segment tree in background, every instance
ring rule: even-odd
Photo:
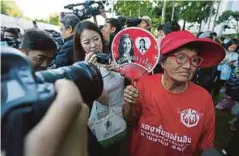
[[[55,25],[59,25],[60,24],[59,19],[59,14],[57,13],[53,13],[55,14],[50,15],[49,19],[49,23]]]
[[[54,25],[60,25],[59,18],[59,17],[58,13],[53,13],[55,14],[52,14],[48,17],[50,18],[44,19],[34,19],[34,21],[45,23],[48,23]]]
[[[140,1],[117,1],[117,2],[114,6],[114,10],[116,11],[117,15],[122,15],[128,18],[137,17],[139,17],[138,18],[146,15],[150,17],[152,20],[152,27],[156,27],[160,22],[161,21],[161,17],[159,16],[155,10],[155,8],[160,2],[156,0],[152,1],[146,0],[142,0]]]
[[[149,9],[152,8],[152,2],[151,2],[147,0],[142,0],[140,1],[117,1],[117,2],[114,6],[114,10],[116,11],[118,15],[123,15],[127,17],[139,17],[145,15],[149,13]]]
[[[38,22],[47,23],[55,25],[59,25],[59,15],[57,13],[51,14],[49,18],[45,19],[33,19],[25,17],[23,17],[23,13],[22,12],[17,5],[15,1],[1,1],[1,14],[2,14],[14,17],[22,17],[29,20],[33,20]]]
[[[49,19],[34,19],[34,21],[44,23],[49,23],[48,20]],[[28,19],[31,20],[33,19]]]
[[[185,26],[186,22],[194,23],[198,23],[200,24],[199,28],[199,32],[201,29],[202,21],[208,22],[210,15],[211,12],[211,15],[215,13],[215,9],[213,7],[213,1],[177,1],[177,3],[179,7],[179,18],[183,20],[184,20],[183,30],[184,28],[185,30]]]
[[[23,13],[22,12],[17,5],[15,1],[1,1],[1,14],[2,14],[15,17],[23,17]]]
[[[184,20],[183,30],[185,27],[186,22],[195,23],[200,23],[199,30],[200,31],[202,23],[202,21],[208,21],[211,13],[211,15],[215,13],[215,9],[213,7],[213,1],[178,1],[174,0],[176,1],[166,1],[166,12],[164,21],[169,22],[173,19],[174,21],[183,20]],[[163,6],[163,1],[154,0],[152,1],[146,0],[142,0],[140,1],[117,1],[117,3],[114,7],[114,9],[118,15],[123,15],[127,17],[138,17],[146,15],[150,16],[152,20],[152,24],[154,28],[155,27],[160,23],[161,19],[162,12]]]
[[[173,16],[173,21],[178,21],[179,19],[179,13],[178,15],[179,10],[178,3],[175,1],[166,1],[166,9],[165,20],[163,21],[167,22],[171,22]],[[154,1],[154,2],[156,5],[156,6],[153,11],[154,11],[157,17],[161,17],[163,8],[163,1],[156,1],[158,0]],[[173,10],[174,7],[174,12]]]
[[[228,29],[232,28],[229,26],[229,22],[233,20],[237,21],[235,22],[237,23],[233,26],[236,28],[237,35],[239,38],[239,11],[233,11],[227,10],[229,11],[224,11],[219,17],[218,21],[216,22],[219,24],[223,23],[223,29],[225,32],[225,29],[230,28]]]

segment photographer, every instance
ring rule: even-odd
[[[109,112],[109,108],[119,115],[122,119],[122,114],[121,112],[124,101],[123,97],[124,83],[124,78],[120,74],[113,71],[114,65],[106,65],[99,62],[96,55],[100,52],[107,53],[105,42],[102,34],[100,30],[97,25],[93,23],[88,21],[80,22],[76,27],[76,32],[74,36],[74,61],[80,61],[85,60],[86,62],[91,63],[97,66],[101,73],[104,84],[104,88],[100,98],[94,101],[93,107],[89,109],[91,109],[91,113],[89,121],[95,120],[98,114],[106,114]],[[126,151],[123,146],[125,143],[121,142],[125,139],[118,141],[113,141],[113,144],[106,148],[102,148],[96,138],[95,134],[89,133],[89,154],[92,156],[110,156],[114,155],[115,156],[126,155],[121,153]],[[102,132],[103,130],[99,131]]]
[[[61,21],[62,27],[61,25],[62,38],[64,39],[64,43],[62,47],[58,50],[54,59],[52,62],[52,66],[56,67],[60,67],[73,64],[73,35],[75,32],[75,27],[79,21],[79,18],[72,14],[66,14]]]
[[[55,84],[57,95],[56,99],[51,105],[48,111],[41,121],[29,132],[25,140],[25,156],[39,156],[43,155],[52,156],[66,155],[77,156],[87,156],[87,131],[88,109],[82,98],[78,89],[74,83],[68,80],[58,80]]]
[[[34,70],[36,71],[41,70],[45,70],[49,65],[55,53],[57,47],[55,43],[51,37],[44,31],[40,30],[33,28],[35,29],[30,29],[25,32],[22,38],[22,41],[20,46],[20,50],[25,53],[31,62],[32,62]]]
[[[52,70],[34,72],[32,69],[32,64],[23,53],[13,48],[3,47],[1,50],[2,63],[1,86],[3,93],[1,96],[1,128],[2,142],[1,149],[7,156],[40,155],[57,155],[70,156],[80,155],[84,156],[87,155],[87,124],[89,112],[87,107],[84,103],[88,103],[95,100],[101,95],[103,87],[103,83],[100,72],[98,70],[95,66],[82,62],[78,62],[73,65]],[[72,81],[64,80],[61,79],[68,79]]]

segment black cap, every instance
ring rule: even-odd
[[[115,34],[116,33],[118,33],[121,29],[121,25],[119,21],[117,19],[113,18],[107,18],[106,21],[107,23],[112,24],[110,25],[116,28]]]
[[[167,34],[175,31],[179,31],[181,29],[179,24],[175,21],[166,23],[162,26],[162,30],[163,30],[165,34]]]

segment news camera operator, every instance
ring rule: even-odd
[[[69,65],[73,64],[73,35],[75,32],[75,27],[79,21],[79,18],[76,16],[72,14],[66,14],[61,21],[61,29],[62,37],[64,41],[64,43],[61,48],[61,49],[58,50],[55,57],[54,58],[52,62],[52,66],[55,68]]]
[[[96,99],[100,96],[103,86],[101,75],[95,66],[82,62],[78,62],[71,66],[59,68],[59,69],[44,71],[34,73],[32,69],[31,63],[24,54],[14,48],[1,48],[2,65],[1,78],[2,95],[1,93],[1,126],[2,142],[1,149],[2,153],[8,156],[12,156],[16,155],[20,156],[25,155],[30,156],[45,155],[70,156],[80,155],[84,156],[87,155],[87,123],[89,111],[83,100],[87,103]],[[58,80],[64,78],[72,80],[75,84],[67,80]]]

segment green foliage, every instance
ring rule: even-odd
[[[176,1],[166,1],[166,3],[165,22],[170,22],[171,20],[173,7],[174,5],[174,12],[173,19],[174,21],[178,21],[180,19],[184,20],[188,22],[196,22],[200,23],[203,21],[207,21],[209,16],[210,16],[211,8],[212,8],[212,14],[213,13],[215,13],[215,9],[211,7],[213,6],[213,1],[178,1],[174,0]],[[118,15],[123,15],[127,17],[137,17],[147,15],[151,17],[153,26],[154,27],[160,23],[163,6],[163,1],[154,0],[152,1],[146,0],[142,0],[140,1],[118,1],[114,8]]]
[[[188,22],[194,22],[201,23],[203,21],[207,21],[210,14],[211,8],[213,4],[213,1],[179,1],[181,2],[177,2],[179,6],[179,18],[184,20]],[[212,9],[212,14],[216,13],[215,12],[215,10],[213,7]]]
[[[117,1],[117,3],[118,4],[114,5],[114,9],[117,13],[118,15],[122,15],[126,17],[141,17],[146,15],[150,17],[152,20],[152,26],[155,27],[160,23],[161,19],[160,15],[157,13],[155,9],[156,3],[159,3],[159,1],[152,1],[154,2],[147,0],[142,0],[140,1]]]
[[[178,21],[179,19],[178,13],[179,11],[179,7],[176,6],[178,2],[174,1],[175,2],[171,1],[167,1],[166,4],[165,20],[165,22],[170,22],[171,20],[173,7],[174,5],[174,13],[173,18],[174,16],[173,20],[175,21]],[[157,1],[157,5],[154,9],[155,14],[159,17],[161,16],[163,7],[163,1]]]
[[[8,5],[7,6],[6,1],[1,1],[1,14],[8,15],[8,10],[10,9]]]
[[[21,17],[23,16],[22,12],[17,5],[15,1],[1,1],[1,14],[3,14],[15,17]]]
[[[238,23],[239,19],[239,11],[234,11],[236,12],[233,12],[232,16]]]
[[[49,18],[49,23],[55,25],[59,25],[60,24],[59,19],[59,15],[57,14],[53,14],[55,15],[51,15]]]
[[[47,19],[34,19],[34,21],[39,22],[45,23],[49,23]]]
[[[239,11],[226,11],[221,14],[223,15],[220,15],[218,20],[217,22],[218,24],[223,23],[226,25],[227,25],[230,20],[234,19],[236,22],[236,24],[234,25],[236,29],[237,33],[237,37],[239,37]]]
[[[227,22],[231,19],[234,12],[230,10],[226,11],[224,11],[219,17],[218,21],[217,22],[218,24],[222,23]]]
[[[59,15],[57,14],[53,14],[51,15],[50,16],[50,17],[46,19],[34,19],[35,21],[44,23],[48,23],[54,25],[60,25],[59,19]]]
[[[147,0],[143,0],[145,1],[117,1],[117,3],[118,4],[114,5],[114,10],[116,10],[117,14],[129,17],[139,17],[147,14],[150,13],[150,9],[152,4],[153,3]]]
[[[22,12],[17,5],[15,1],[11,0],[11,1],[9,0],[7,1],[1,1],[1,14],[2,14],[15,17],[23,17],[23,13]],[[47,23],[55,25],[59,25],[59,18],[58,14],[52,14],[49,18],[45,19],[33,19],[38,22]],[[32,20],[32,19],[25,17],[23,18],[27,19]]]

